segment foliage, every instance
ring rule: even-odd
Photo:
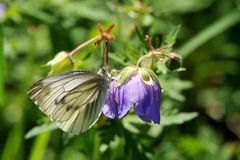
[[[0,131],[0,157],[5,160],[20,159],[95,159],[204,159],[208,160],[215,159],[225,160],[232,159],[240,159],[240,147],[239,136],[240,113],[239,57],[240,47],[239,30],[240,12],[238,8],[240,4],[238,0],[204,0],[200,1],[178,0],[145,1],[133,0],[96,1],[92,0],[85,1],[69,0],[44,0],[36,2],[35,0],[19,1],[4,0],[0,3],[6,4],[3,17],[0,12],[0,117],[2,123]],[[142,122],[136,115],[131,112],[121,120],[112,120],[101,117],[98,123],[92,129],[78,136],[65,133],[55,128],[30,100],[26,93],[29,86],[34,82],[48,74],[50,68],[44,65],[62,51],[69,52],[81,43],[99,34],[96,28],[97,21],[104,24],[104,28],[113,22],[116,26],[112,33],[116,36],[116,40],[111,42],[110,55],[110,67],[118,71],[126,67],[137,63],[138,59],[150,50],[144,40],[146,34],[151,35],[153,47],[158,48],[162,45],[174,45],[173,51],[183,56],[183,67],[187,69],[182,72],[171,72],[158,62],[154,69],[164,92],[161,108],[161,125],[155,125]],[[69,66],[65,70],[78,69],[89,70],[97,72],[101,63],[101,56],[95,51],[94,43],[83,49],[74,56],[75,66]]]

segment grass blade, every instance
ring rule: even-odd
[[[218,20],[214,23],[205,29],[188,41],[188,42],[178,49],[178,52],[184,57],[188,56],[188,55],[200,46],[216,36],[223,33],[223,32],[231,27],[236,24],[240,22],[240,11],[238,10],[234,10]]]
[[[4,98],[5,93],[4,95],[5,74],[4,59],[4,55],[3,44],[4,46],[3,39],[3,24],[0,23],[0,98],[1,96],[0,101],[0,106],[3,106],[4,104],[5,96]]]

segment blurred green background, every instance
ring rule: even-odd
[[[79,159],[84,160],[117,159],[150,159],[183,160],[187,159],[206,160],[236,160],[240,159],[240,53],[240,0],[111,0],[90,0],[86,1],[76,0],[3,0],[0,4],[0,19],[1,23],[0,38],[0,118],[1,122],[0,133],[0,158],[4,160],[24,159],[37,160],[45,159],[50,160],[60,159],[69,160]],[[169,32],[177,26],[182,25],[173,50],[183,56],[183,67],[188,70],[181,72],[164,72],[160,63],[156,69],[161,85],[165,91],[161,108],[161,125],[153,125],[141,122],[135,114],[130,113],[121,120],[111,120],[102,117],[98,123],[92,129],[78,136],[72,136],[52,127],[48,120],[33,103],[26,94],[28,88],[37,80],[47,75],[49,68],[42,66],[54,57],[60,51],[70,51],[83,42],[97,35],[98,31],[96,25],[99,21],[105,28],[110,24],[116,24],[113,33],[117,38],[111,43],[110,54],[110,65],[112,69],[121,69],[132,64],[136,64],[137,59],[149,50],[143,40],[146,33],[156,38],[156,47],[161,43]],[[95,51],[94,45],[90,45],[75,56],[76,63],[74,67],[87,70],[97,71],[100,65],[99,56]],[[25,139],[26,132],[37,126],[42,126],[36,131],[37,136]]]

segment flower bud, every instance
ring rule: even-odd
[[[49,75],[53,74],[62,73],[73,69],[73,59],[70,58],[72,57],[69,57],[67,52],[62,51],[60,52],[51,60],[46,64],[46,66],[50,66],[51,67],[51,71],[50,69]]]
[[[169,54],[169,58],[166,62],[165,60],[165,65],[168,69],[172,71],[177,69],[181,67],[182,63],[182,59],[181,58],[178,54],[172,52],[170,53]]]

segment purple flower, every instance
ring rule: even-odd
[[[104,106],[103,107],[103,112],[105,116],[114,119],[118,118],[122,118],[133,106],[134,110],[138,117],[145,121],[149,122],[160,123],[160,110],[161,92],[161,88],[158,82],[157,82],[151,78],[150,74],[144,76],[139,73],[130,76],[130,78],[121,85],[119,87],[119,78],[115,80],[110,84]],[[142,77],[149,80],[148,84]]]

